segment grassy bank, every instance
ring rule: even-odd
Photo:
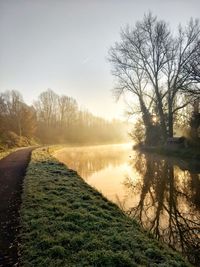
[[[77,175],[77,173],[67,168],[56,160],[48,153],[49,149],[38,149],[33,152],[31,161],[28,168],[24,184],[23,201],[21,209],[21,243],[20,247],[21,253],[21,265],[25,267],[59,267],[67,266],[71,267],[94,266],[110,267],[115,266],[123,267],[128,266],[157,266],[168,267],[188,266],[179,255],[160,244],[147,233],[142,231],[137,223],[123,214],[117,206],[106,199],[98,192],[85,183],[82,178]]]

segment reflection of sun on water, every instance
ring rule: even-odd
[[[124,186],[124,181],[126,177],[131,177],[133,173],[132,169],[130,165],[126,163],[124,163],[116,167],[114,167],[111,165],[108,167],[98,172],[93,173],[89,178],[88,176],[87,182],[99,190],[110,200],[114,202],[118,201],[119,200],[123,201],[128,198],[126,189]],[[136,174],[134,178],[135,179],[137,179]],[[131,206],[133,203],[131,199],[131,201]]]
[[[135,153],[132,149],[132,144],[121,144],[117,145],[105,145],[101,146],[79,147],[75,147],[65,148],[60,150],[55,153],[55,155],[61,162],[65,163],[68,167],[76,170],[87,182],[89,184],[97,189],[101,192],[110,200],[114,202],[118,203],[119,201],[124,203],[126,208],[131,207],[137,198],[135,195],[133,199],[131,199],[124,185],[124,181],[127,177],[131,177],[132,181],[139,179],[140,176],[137,171],[133,171],[132,167],[129,163],[130,160],[135,157]]]

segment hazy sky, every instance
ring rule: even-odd
[[[52,89],[59,94],[64,94],[74,97],[82,107],[87,108],[95,114],[107,117],[107,118],[120,117],[123,113],[123,109],[122,104],[116,104],[112,96],[111,90],[113,87],[113,79],[110,73],[110,66],[106,59],[110,46],[119,39],[120,28],[124,26],[128,23],[134,25],[138,19],[142,19],[144,14],[151,10],[153,13],[169,22],[173,28],[178,24],[187,22],[190,17],[200,17],[200,0],[95,0],[0,0],[0,92],[10,89],[15,89],[20,91],[23,95],[26,102],[31,103],[40,93],[48,88]]]

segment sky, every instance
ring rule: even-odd
[[[128,24],[133,26],[137,20],[141,20],[145,13],[151,12],[160,18],[165,20],[175,29],[179,23],[185,24],[191,17],[200,18],[200,0],[77,0],[0,0],[0,92],[14,89],[20,91],[28,104],[32,103],[42,91],[50,88],[60,95],[64,94],[75,98],[81,107],[90,111],[94,114],[108,119],[117,118],[123,118],[125,107],[123,101],[116,103],[112,93],[114,81],[110,71],[111,67],[107,59],[109,49],[115,42],[120,40],[120,30]]]

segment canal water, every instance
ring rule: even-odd
[[[197,266],[200,262],[199,254],[200,234],[200,162],[185,161],[158,156],[151,154],[142,154],[133,150],[131,144],[106,145],[79,147],[70,147],[61,149],[55,153],[56,157],[70,168],[76,170],[83,179],[90,185],[94,187],[110,200],[116,204],[131,216],[137,219],[142,226],[152,232],[155,237],[181,252],[192,263]]]

